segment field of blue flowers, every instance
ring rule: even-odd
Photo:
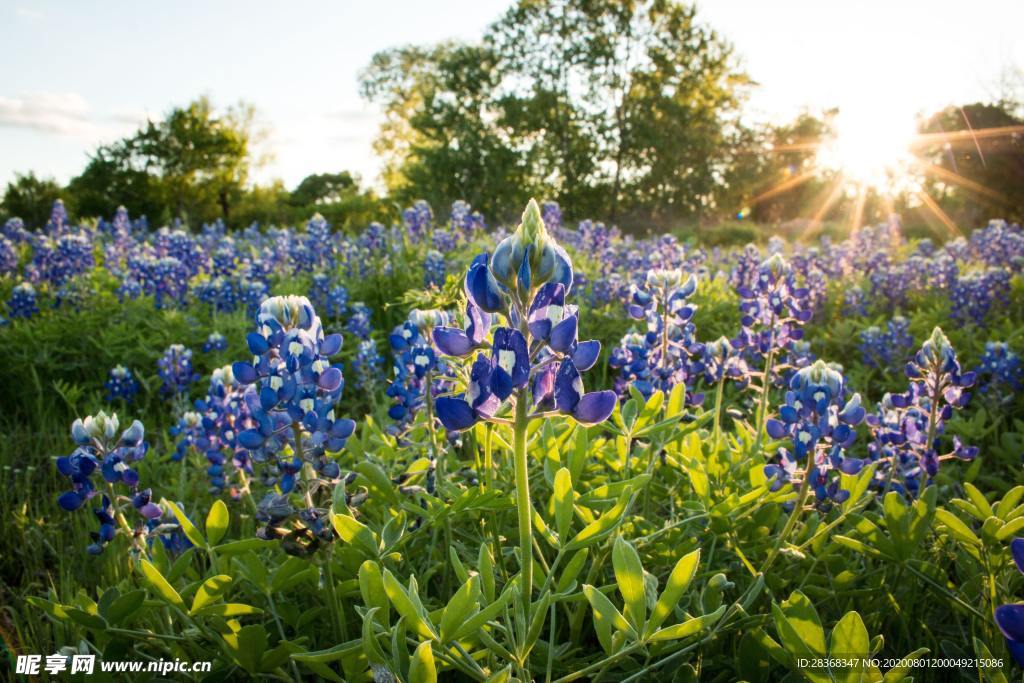
[[[528,204],[519,225],[495,226],[460,201],[443,217],[418,202],[395,224],[342,235],[317,216],[298,228],[151,227],[121,209],[108,221],[75,223],[58,203],[43,230],[7,220],[0,238],[0,510],[0,628],[7,654],[93,654],[104,660],[213,660],[205,680],[459,681],[1020,680],[1024,645],[1024,444],[1024,230],[998,220],[947,242],[905,239],[896,220],[838,238],[707,248],[666,235],[639,239],[590,220],[569,227],[555,204]]]

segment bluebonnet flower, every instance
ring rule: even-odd
[[[441,325],[444,330],[450,322],[450,316],[444,311],[415,309],[410,312],[408,320],[394,329],[389,338],[394,358],[394,378],[387,391],[387,395],[394,400],[388,411],[389,418],[399,422],[410,421],[427,400],[427,392],[437,393],[445,388],[434,376],[448,371],[443,360],[439,358],[431,342],[432,329]]]
[[[14,245],[11,241],[3,237],[0,237],[0,277],[13,274],[16,270],[18,265],[18,255]]]
[[[784,348],[789,342],[803,338],[802,325],[811,318],[811,310],[808,306],[808,289],[796,286],[792,268],[781,255],[775,254],[760,264],[752,284],[738,286],[737,291],[741,299],[741,330],[733,345],[740,349],[749,349],[762,356],[776,349]]]
[[[1007,646],[1018,665],[1024,667],[1024,604],[1019,603],[1003,604],[995,608],[994,613],[995,620],[1006,641]],[[1024,538],[1017,537],[1011,543],[1011,556],[1018,571],[1024,574]]]
[[[473,261],[464,280],[467,301],[466,328],[435,326],[432,336],[438,350],[450,356],[466,358],[477,353],[469,365],[465,393],[437,398],[437,416],[449,431],[459,431],[497,415],[505,401],[515,393],[517,419],[528,419],[528,410],[552,410],[571,416],[584,425],[605,421],[614,409],[616,394],[611,391],[585,393],[580,373],[593,366],[600,352],[599,341],[578,341],[578,311],[565,300],[573,285],[573,270],[568,255],[547,232],[539,207],[532,199],[516,232],[501,241],[490,259],[483,253]],[[502,314],[510,326],[497,326],[487,341],[491,325],[490,314]]]
[[[199,379],[199,374],[194,371],[192,364],[192,351],[181,344],[173,344],[165,350],[164,354],[158,361],[158,375],[162,380],[161,393],[173,398],[182,395],[187,395],[190,390],[191,385]]]
[[[109,371],[108,379],[105,384],[107,391],[106,399],[109,403],[118,400],[123,400],[128,403],[132,403],[139,389],[139,385],[130,369],[122,365],[117,365]]]
[[[194,285],[193,292],[197,300],[208,305],[216,312],[229,312],[236,309],[240,298],[236,283],[228,277],[219,276],[212,279],[200,282]]]
[[[862,317],[867,315],[867,305],[864,290],[858,285],[853,285],[846,288],[844,292],[842,310],[844,316],[849,317]]]
[[[349,308],[349,318],[346,325],[346,330],[354,336],[361,339],[368,339],[372,331],[372,313],[369,307],[365,304],[361,302],[353,302]]]
[[[733,346],[731,340],[723,336],[718,339],[704,345],[703,369],[706,382],[711,385],[716,384],[724,379],[729,379],[734,381],[742,387],[749,382],[749,368],[745,360]]]
[[[911,354],[913,346],[913,338],[909,331],[909,321],[901,316],[896,316],[886,322],[886,328],[884,332],[877,326],[869,327],[860,333],[861,342],[859,347],[861,352],[862,361],[865,366],[885,370],[893,370],[901,368]]]
[[[227,349],[227,340],[220,332],[215,331],[209,334],[202,348],[204,353],[208,353],[216,351],[222,351]]]
[[[984,393],[993,393],[1002,392],[1010,395],[1024,388],[1024,370],[1022,366],[1020,356],[1011,350],[1007,343],[992,341],[986,343],[984,352],[977,370],[977,374],[988,379],[980,385],[979,390]]]
[[[56,465],[59,472],[70,480],[71,489],[58,496],[58,505],[68,511],[75,511],[99,493],[92,478],[95,473],[100,473],[109,493],[113,493],[115,484],[124,485],[132,495],[131,504],[145,520],[158,519],[162,514],[161,508],[152,502],[150,489],[140,489],[138,474],[131,465],[145,456],[149,446],[144,440],[144,426],[137,419],[117,437],[119,422],[116,414],[108,415],[102,411],[93,416],[75,420],[70,431],[77,447],[71,455],[58,458]],[[99,554],[116,533],[116,518],[121,515],[119,505],[106,495],[101,495],[102,504],[95,513],[100,522],[100,532],[92,532],[93,542],[87,550],[92,554]],[[137,530],[132,532],[133,540],[139,534]]]
[[[259,330],[248,335],[247,340],[254,357],[253,362],[236,362],[232,367],[234,376],[240,383],[255,386],[245,394],[252,416],[258,427],[239,433],[239,443],[251,451],[258,463],[275,456],[290,442],[298,457],[305,457],[316,465],[318,472],[329,478],[337,477],[337,464],[324,454],[341,450],[354,427],[354,421],[334,418],[334,405],[340,396],[344,380],[339,367],[330,364],[328,358],[341,350],[341,335],[324,336],[321,323],[307,298],[298,295],[270,298],[262,304],[258,317]],[[309,434],[300,445],[288,440],[300,438],[304,432]],[[281,488],[291,489],[292,481]]]
[[[431,231],[433,223],[433,213],[428,203],[423,200],[417,200],[412,207],[406,208],[402,213],[403,226],[407,235],[413,243],[418,243]]]
[[[471,206],[466,202],[462,200],[456,200],[452,205],[450,211],[450,219],[449,223],[452,231],[466,238],[470,238],[477,233],[481,231],[486,227],[483,216],[478,212],[473,210]],[[441,252],[445,250],[435,245]]]
[[[371,338],[359,341],[356,354],[352,362],[352,373],[354,377],[356,387],[368,391],[373,391],[381,380],[381,367],[384,360],[378,350],[376,341]]]
[[[818,504],[841,503],[850,493],[839,488],[838,472],[856,475],[867,462],[846,454],[856,438],[855,427],[865,419],[866,413],[858,393],[846,399],[845,379],[840,371],[819,360],[812,365],[801,369],[793,376],[777,419],[773,418],[766,421],[766,431],[771,438],[788,440],[789,444],[778,449],[776,461],[765,466],[765,473],[772,481],[772,490],[777,490],[796,479],[801,479],[801,485],[814,491]]]
[[[424,262],[424,287],[438,287],[444,284],[446,269],[446,262],[443,254],[438,251],[432,249],[427,252]]]
[[[682,384],[691,387],[703,369],[702,356],[705,348],[696,341],[696,328],[692,320],[697,307],[688,301],[697,288],[697,278],[692,274],[684,280],[681,270],[654,269],[647,274],[644,288],[634,286],[628,310],[630,317],[646,321],[647,329],[641,340],[631,336],[612,355],[610,366],[620,370],[615,386],[623,398],[627,395],[626,388],[631,383],[647,398],[657,389],[668,394],[674,386]],[[704,396],[687,392],[687,399],[690,404],[700,404]]]
[[[879,469],[879,478],[886,480],[886,487],[892,486],[898,473],[901,480],[895,488],[912,493],[917,491],[937,474],[940,460],[954,457],[970,461],[977,455],[978,448],[964,445],[958,437],[954,437],[951,452],[939,455],[938,443],[946,424],[956,410],[965,405],[970,396],[964,389],[974,384],[975,372],[962,373],[953,348],[940,328],[936,327],[931,336],[906,366],[906,373],[910,381],[909,391],[904,394],[886,394],[876,413],[867,417],[875,440],[869,448],[871,456],[886,466]]]
[[[37,304],[35,288],[28,282],[22,282],[13,288],[11,296],[7,302],[8,314],[12,319],[19,318],[29,319],[40,312]]]
[[[247,314],[251,319],[255,317],[260,306],[269,296],[269,287],[265,281],[259,280],[243,280],[240,284],[240,301],[246,306]]]
[[[960,323],[972,322],[979,327],[984,327],[987,316],[993,305],[997,303],[1004,305],[1008,303],[1011,275],[1006,269],[993,267],[980,272],[973,273],[959,278],[953,286],[950,295],[953,319]]]
[[[548,232],[556,234],[562,229],[562,213],[559,204],[553,201],[547,201],[542,204],[542,219]]]

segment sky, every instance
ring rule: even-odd
[[[32,171],[65,182],[81,170],[96,146],[131,133],[148,117],[159,118],[173,107],[205,94],[220,108],[243,100],[256,106],[259,126],[268,133],[259,151],[269,159],[253,176],[260,183],[279,177],[291,188],[308,174],[353,170],[371,185],[381,167],[371,148],[381,113],[358,96],[358,74],[376,51],[411,43],[431,43],[447,39],[474,40],[509,4],[507,0],[379,0],[375,2],[132,2],[112,0],[98,3],[0,0],[0,157],[0,184],[6,184],[18,172]],[[1002,74],[1024,67],[1024,3],[1017,0],[859,0],[708,0],[698,3],[698,17],[732,43],[745,71],[758,83],[749,100],[748,115],[752,120],[785,120],[805,109],[817,111],[836,106],[863,126],[910,125],[914,115],[951,104],[995,99]]]

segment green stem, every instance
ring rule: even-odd
[[[527,453],[528,400],[526,389],[518,389],[516,395],[515,419],[513,435],[514,465],[520,548],[521,576],[522,574],[521,592],[526,620],[526,625],[530,624],[530,611],[532,596],[533,573],[532,560],[532,508],[530,498]]]
[[[762,380],[762,393],[760,398],[756,422],[756,430],[754,456],[760,455],[764,436],[764,430],[767,414],[767,407],[771,372],[774,361],[775,352],[774,343],[774,334],[773,332],[772,346],[766,359],[764,374]]]
[[[783,545],[795,527],[801,515],[810,490],[810,477],[809,472],[814,455],[813,453],[807,453],[808,463],[803,474],[803,478],[796,503],[781,533],[778,537],[775,545],[760,572],[761,574],[765,574],[777,557]]]
[[[720,418],[723,398],[725,377],[723,373],[723,377],[719,380],[717,388],[714,411],[713,436],[713,453],[717,453],[720,447],[721,431],[721,422]]]

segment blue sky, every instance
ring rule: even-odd
[[[509,4],[505,0],[464,0],[349,2],[39,2],[0,0],[0,159],[0,183],[7,183],[16,171],[32,171],[66,181],[82,168],[94,146],[132,132],[147,116],[155,117],[204,93],[221,107],[244,99],[257,107],[260,124],[270,133],[261,150],[272,158],[254,176],[261,181],[281,177],[291,187],[308,173],[351,169],[372,183],[379,167],[370,147],[380,115],[358,96],[357,74],[375,51],[407,43],[427,43],[450,38],[472,39]],[[866,0],[856,3],[833,0],[711,0],[699,4],[702,19],[734,43],[747,71],[760,84],[749,103],[752,118],[784,119],[804,108],[840,107],[874,126],[957,102],[994,98],[1003,72],[1024,67],[1024,1]]]

